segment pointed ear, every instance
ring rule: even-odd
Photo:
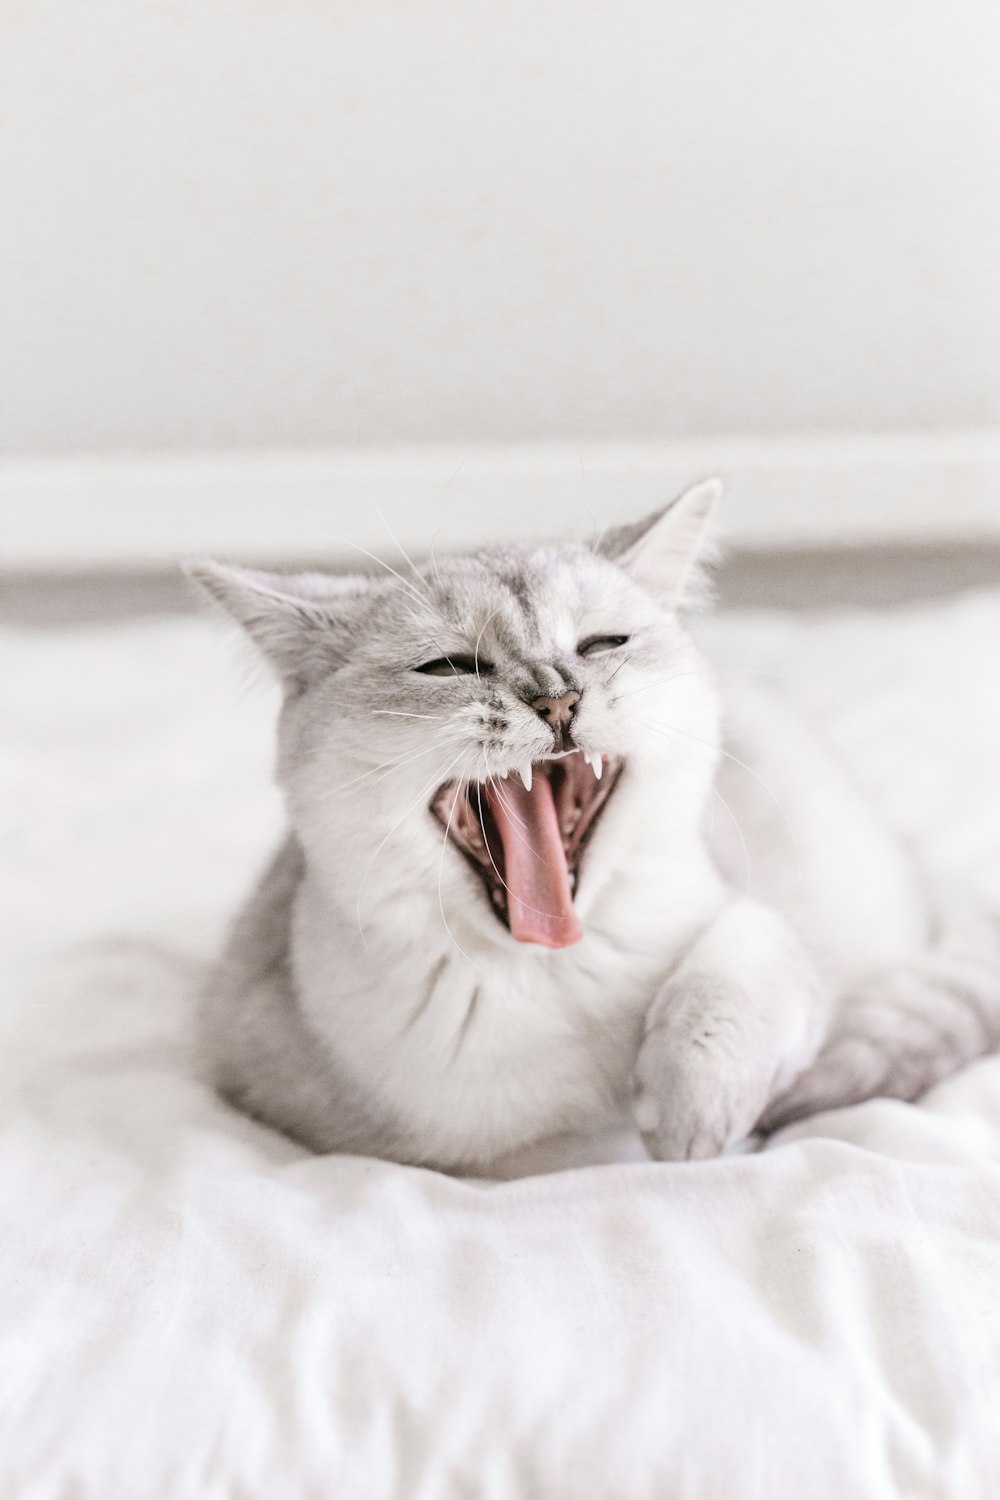
[[[290,689],[299,690],[343,661],[350,647],[352,621],[356,624],[356,604],[367,591],[367,580],[358,576],[340,577],[311,573],[284,575],[232,566],[207,559],[192,559],[182,563],[183,572],[244,628]]]
[[[722,483],[717,477],[695,483],[664,508],[638,521],[609,530],[598,544],[598,551],[617,562],[651,593],[674,608],[691,608],[707,602],[709,594],[709,569],[716,553],[711,536],[713,517],[722,492]]]

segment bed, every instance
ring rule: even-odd
[[[277,834],[281,812],[269,779],[274,699],[213,621],[168,617],[72,630],[10,630],[0,638],[3,895],[0,917],[0,1490],[3,1500],[529,1500],[865,1500],[869,1497],[995,1497],[1000,1491],[1000,1058],[984,1059],[915,1106],[877,1100],[793,1126],[760,1151],[687,1166],[650,1163],[630,1139],[581,1142],[559,1168],[506,1182],[472,1182],[367,1159],[315,1157],[227,1109],[199,1079],[191,1023],[202,968]],[[974,883],[1000,900],[1000,593],[977,593],[887,613],[724,614],[705,628],[724,672],[761,671],[822,722],[947,893]]]

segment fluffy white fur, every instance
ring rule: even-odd
[[[240,919],[204,1002],[202,1027],[220,1089],[236,1104],[320,1150],[351,1150],[456,1170],[500,1170],[510,1154],[563,1133],[591,1130],[629,1111],[655,1157],[707,1156],[801,1110],[877,1087],[894,1090],[893,1047],[881,1031],[882,1071],[843,1066],[843,1003],[834,1010],[831,1049],[812,1070],[836,998],[854,996],[927,953],[933,922],[911,863],[832,759],[775,699],[746,689],[723,700],[685,622],[704,592],[706,545],[719,486],[707,481],[646,521],[610,533],[600,544],[506,547],[378,578],[276,577],[204,562],[191,573],[251,634],[285,682],[278,762],[290,836]],[[585,753],[623,756],[625,768],[585,853],[575,903],[586,936],[560,951],[516,942],[492,911],[482,884],[428,811],[436,788],[454,778],[480,784],[545,759],[553,734],[530,705],[531,696],[569,679],[580,684],[574,739]],[[986,1018],[951,1047],[931,1048],[906,1077],[911,1092],[994,1040]],[[493,675],[427,676],[415,670],[424,660],[458,653],[494,664]],[[629,636],[627,646],[591,658],[578,655],[578,642],[594,635]],[[764,901],[740,895],[743,861],[751,860]],[[852,1036],[864,1031],[870,1009],[855,1004]]]

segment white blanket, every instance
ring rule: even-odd
[[[758,1500],[864,1500],[868,1497],[994,1497],[1000,1493],[1000,1060],[984,1060],[915,1107],[876,1101],[797,1126],[762,1154],[675,1167],[632,1160],[486,1186],[359,1158],[315,1158],[221,1106],[195,1078],[190,1036],[194,983],[280,824],[269,781],[271,692],[238,687],[232,656],[212,624],[181,619],[75,632],[0,637],[3,898],[0,919],[0,1500],[398,1500]],[[883,616],[728,616],[710,627],[719,657],[773,674],[832,734],[944,882],[974,877],[1000,897],[1000,594]]]

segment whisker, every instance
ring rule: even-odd
[[[605,689],[607,689],[616,676],[632,658],[627,654],[606,680],[605,685]]]
[[[480,783],[476,783],[478,801],[479,805],[479,818],[482,831],[484,844],[497,877],[509,897],[512,894],[509,887],[500,872],[493,857],[486,834],[482,805],[481,788]],[[553,913],[542,911],[527,904],[518,898],[521,905],[527,909],[540,915],[551,917],[557,915]]]
[[[436,774],[428,781],[414,799],[410,803],[397,821],[389,830],[376,848],[365,867],[359,884],[356,903],[356,916],[359,933],[366,951],[368,951],[361,914],[361,904],[364,887],[370,872],[383,848],[416,806],[433,791],[436,786],[441,785],[447,780],[448,774],[461,759],[461,751],[440,776]]]
[[[505,793],[499,778],[489,773],[487,754],[484,749],[483,754],[487,764],[487,780],[494,788],[498,800],[511,820],[516,826],[515,830],[522,845],[535,857],[539,861],[541,857],[526,838],[521,837],[522,832],[526,832],[527,826]]]
[[[745,881],[745,895],[750,893],[752,881],[751,863],[748,846],[741,826],[732,808],[713,783],[708,782],[709,792],[720,802],[729,816],[738,835],[743,852],[746,872]],[[689,755],[686,747],[674,740],[663,727],[653,725],[645,721],[633,719],[631,721],[662,740],[683,755]]]
[[[395,577],[404,588],[422,605],[427,603],[427,598],[423,595],[401,574],[383,559],[365,547],[345,537],[331,533],[329,539],[352,548],[370,559]]]
[[[732,821],[742,848],[745,865],[745,883],[744,894],[749,895],[751,891],[752,881],[751,865],[748,847],[742,828],[732,808],[715,786],[710,782],[709,787],[712,794],[722,805]]]
[[[442,921],[449,938],[457,950],[471,965],[478,972],[477,966],[457,941],[448,923],[444,910],[442,884],[443,878],[444,860],[450,834],[450,830],[457,799],[452,802],[444,832],[438,874],[438,902]]]
[[[419,585],[421,585],[425,598],[430,599],[430,595],[426,587],[426,583],[410,556],[399,540],[386,519],[379,505],[375,504],[375,511],[391,540],[410,568]]]
[[[325,789],[324,800],[328,800],[339,793],[359,784],[380,772],[388,769],[392,769],[401,764],[405,758],[401,755],[383,762],[349,781],[344,783],[337,787]]]
[[[440,749],[440,744],[434,744],[421,750],[404,755],[393,757],[368,770],[357,777],[337,787],[324,789],[323,800],[327,801],[338,794],[383,771],[387,776],[393,769],[399,769],[435,749]]]
[[[525,836],[527,826],[497,782],[495,786],[497,799],[503,807],[515,828],[515,832],[523,846],[529,850],[536,859],[540,858]]]
[[[439,640],[429,628],[427,621],[418,617],[406,601],[401,598],[400,603],[419,631],[426,634],[426,639],[433,648],[438,651],[443,659],[451,662],[451,657],[441,644]],[[416,595],[418,602],[427,606],[433,606],[433,602],[429,597],[425,600]],[[395,592],[399,594],[398,588]]]
[[[677,673],[672,675],[641,686],[618,695],[616,701],[621,701],[629,697],[661,687],[690,676],[698,676],[709,675],[704,668],[696,668]]]
[[[421,750],[415,752],[408,756],[402,761],[393,766],[380,777],[375,784],[386,778],[394,770],[399,769],[434,751],[443,748],[441,743],[442,737],[446,736],[447,731],[436,731],[435,742]],[[460,760],[462,752],[460,752],[458,757]]]
[[[436,581],[439,587],[443,587],[443,583],[440,572],[435,552],[435,543],[440,533],[442,528],[438,528],[433,534],[430,541],[429,552],[429,556],[432,570]]]
[[[477,681],[481,681],[481,677],[479,669],[478,656],[479,647],[486,628],[492,620],[500,611],[499,605],[486,619],[481,627],[476,639],[474,650],[474,659],[475,673]]]
[[[372,716],[399,716],[425,720],[433,720],[447,722],[449,717],[445,715],[436,715],[422,714],[403,711],[385,710],[370,710]]]
[[[802,880],[802,866],[801,855],[796,835],[790,819],[782,803],[773,789],[761,775],[738,757],[722,747],[715,747],[688,731],[681,729],[675,725],[670,725],[671,732],[678,732],[710,749],[718,749],[718,753],[742,769],[758,783],[771,799],[786,828],[796,861],[797,879]]]
[[[837,693],[826,684],[794,674],[749,668],[726,669],[713,666],[711,673],[706,673],[704,668],[693,668],[643,685],[618,696],[618,701],[636,694],[646,692],[689,676],[710,675],[720,681],[738,682],[743,679],[763,677],[797,683],[824,695],[831,702],[846,705],[849,701],[843,693]]]

